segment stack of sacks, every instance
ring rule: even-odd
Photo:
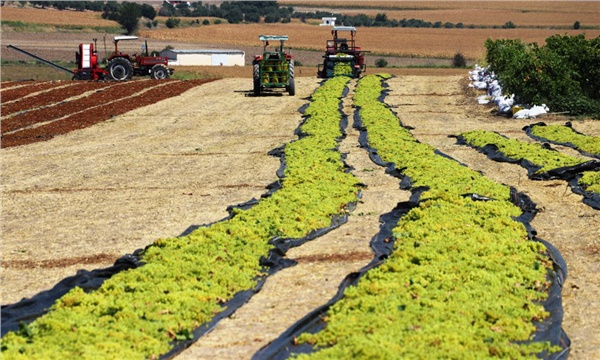
[[[540,115],[547,114],[549,110],[549,108],[544,104],[540,105],[542,106],[535,105],[537,106],[534,106],[529,109],[522,109],[517,111],[513,114],[513,118],[518,119],[535,118]]]
[[[477,96],[477,100],[479,104],[486,104],[493,102],[497,105],[499,113],[508,115],[512,114],[512,117],[517,119],[534,118],[540,115],[545,114],[549,111],[548,107],[544,104],[540,106],[534,106],[528,109],[523,105],[516,105],[514,99],[515,95],[505,96],[502,91],[502,87],[497,79],[495,79],[495,74],[489,71],[488,67],[484,68],[476,64],[475,69],[469,72],[469,78],[471,82],[470,86],[480,90],[486,90],[486,95]]]

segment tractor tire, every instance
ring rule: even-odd
[[[163,64],[155,64],[151,69],[151,78],[154,79],[159,79],[159,80],[171,78],[170,77],[169,69]]]
[[[295,83],[294,78],[290,78],[289,81],[288,86],[287,84],[286,89],[290,96],[295,96]]]
[[[260,96],[261,92],[260,71],[260,65],[258,64],[254,64],[253,67],[253,95],[256,96]]]
[[[108,65],[108,69],[110,76],[113,80],[120,81],[130,80],[133,75],[133,67],[131,63],[127,59],[119,57],[120,58],[115,58],[109,61]]]
[[[289,74],[288,73],[289,79],[289,81],[287,87],[286,85],[286,90],[289,94],[291,96],[295,96],[295,81],[294,79],[295,77],[294,60],[290,60],[288,68]]]

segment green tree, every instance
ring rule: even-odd
[[[128,34],[133,34],[138,28],[138,22],[141,17],[141,7],[138,3],[123,2],[120,7],[117,21],[126,32]]]
[[[229,23],[236,24],[242,22],[244,18],[244,14],[242,12],[239,8],[235,7],[226,13],[225,18]]]
[[[152,20],[156,17],[157,13],[153,6],[152,6],[148,4],[142,4],[141,9],[141,14],[142,16],[151,20]]]

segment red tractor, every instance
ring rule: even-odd
[[[333,39],[327,41],[323,64],[319,64],[317,74],[318,78],[329,78],[340,75],[347,76],[354,78],[359,78],[362,72],[366,71],[364,52],[360,47],[356,46],[355,42],[356,28],[349,26],[337,26],[332,29]],[[349,38],[343,36],[342,33],[349,33]]]
[[[51,61],[42,58],[36,55],[12,45],[7,47],[16,50],[41,62],[72,75],[73,80],[101,80],[110,79],[120,81],[129,80],[133,75],[142,76],[150,75],[154,79],[165,79],[170,77],[173,73],[173,69],[168,67],[168,57],[150,56],[148,50],[147,41],[144,49],[146,53],[141,55],[137,54],[130,55],[123,53],[118,50],[118,42],[122,40],[133,40],[139,38],[135,36],[114,36],[115,51],[109,57],[107,66],[103,68],[99,66],[99,60],[96,43],[96,39],[94,39],[94,44],[80,44],[75,57],[77,68],[73,70],[68,69]]]
[[[118,48],[118,42],[122,40],[137,40],[137,36],[114,36],[115,51],[107,59],[108,63],[106,67],[109,77],[115,80],[121,81],[130,79],[133,75],[140,76],[145,76],[149,75],[154,79],[165,79],[170,77],[174,70],[168,67],[168,57],[150,56],[148,50],[147,41],[144,49],[146,53],[140,54],[135,53],[132,55],[120,52]]]

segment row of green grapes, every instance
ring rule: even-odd
[[[574,190],[584,196],[583,202],[593,207],[600,209],[600,162],[583,158],[578,158],[567,155],[550,148],[545,144],[537,143],[530,143],[509,138],[495,132],[477,130],[462,133],[458,136],[459,142],[463,142],[482,151],[495,159],[518,163],[529,169],[529,176],[534,179],[543,179],[559,178],[569,181],[576,180],[570,185]],[[547,137],[557,142],[567,142],[575,144],[577,148],[595,152],[599,143],[598,138],[590,137],[567,130],[562,127],[551,127],[546,131],[547,126],[535,126],[531,132],[537,136]]]

